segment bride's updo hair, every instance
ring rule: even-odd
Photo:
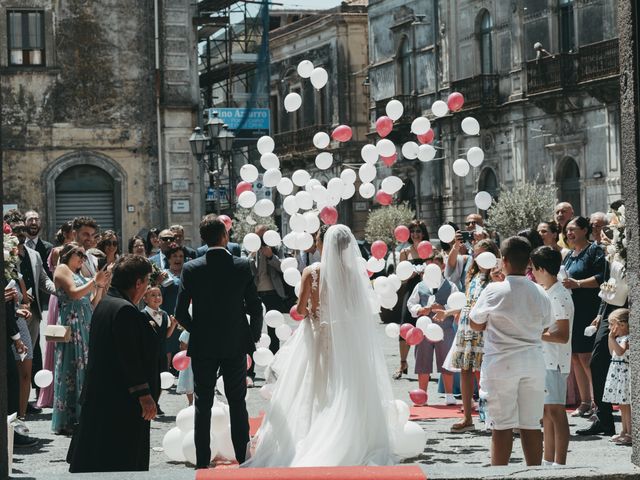
[[[349,247],[351,240],[351,233],[347,226],[341,225],[334,225],[328,229],[327,233],[330,233],[332,238],[335,238],[336,245],[339,250],[344,250]]]
[[[328,229],[329,229],[330,225],[322,224],[316,234],[316,238],[318,238],[323,244],[324,242],[325,236]]]

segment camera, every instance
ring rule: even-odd
[[[462,242],[471,242],[473,239],[473,232],[467,231],[460,231],[461,237]]]

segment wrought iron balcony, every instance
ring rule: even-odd
[[[323,131],[330,134],[330,124],[317,124],[298,129],[274,134],[273,138],[276,145],[276,152],[282,154],[291,154],[302,153],[314,150],[313,138],[316,133]]]
[[[528,95],[532,95],[560,90],[568,86],[575,84],[576,76],[576,54],[561,53],[531,61],[526,62],[527,78],[527,91]]]
[[[617,77],[620,73],[619,56],[619,43],[617,38],[580,47],[578,54],[578,64],[577,81],[580,83],[590,82]]]
[[[403,116],[395,123],[411,123],[415,118],[421,114],[417,107],[417,97],[414,95],[395,95],[397,96],[377,101],[376,100],[375,107],[376,119],[387,114],[385,109],[388,102],[394,99],[400,101],[404,107]]]
[[[463,110],[471,109],[486,106],[495,106],[499,104],[499,76],[496,74],[482,74],[477,76],[459,80],[452,82],[452,91],[456,91],[462,93],[465,99]]]

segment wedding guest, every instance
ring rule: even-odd
[[[603,232],[603,228],[608,225],[607,217],[604,212],[595,212],[590,215],[589,220],[591,227],[591,237],[592,241],[598,244],[605,243],[606,237]]]
[[[159,229],[155,228],[151,228],[148,232],[146,237],[145,244],[146,254],[148,258],[158,253],[160,249]]]
[[[120,249],[117,234],[112,230],[106,230],[101,233],[97,244],[97,248],[105,254],[106,264],[109,265],[113,265],[119,256],[120,254]]]
[[[183,249],[185,257],[185,262],[194,259],[198,257],[196,250],[190,247],[184,245],[184,226],[177,224],[170,226],[170,230],[174,233],[175,238],[175,242]]]
[[[149,257],[149,260],[161,270],[165,270],[169,268],[168,261],[165,254],[171,249],[179,247],[178,242],[177,244],[175,233],[168,229],[164,229],[158,234],[159,242],[159,251],[154,255]]]
[[[130,238],[128,244],[128,253],[131,254],[146,256],[146,248],[144,239],[137,235]]]
[[[594,337],[584,336],[584,330],[598,314],[600,303],[598,295],[600,285],[605,279],[607,264],[603,249],[598,245],[589,241],[590,227],[589,221],[583,217],[574,217],[566,225],[566,238],[571,248],[570,252],[565,258],[563,264],[569,278],[563,279],[563,285],[572,291],[572,296],[575,312],[572,334],[572,367],[577,381],[581,399],[581,405],[573,412],[572,416],[589,416],[593,413],[591,388],[592,382],[590,364],[594,341]]]
[[[75,241],[81,246],[86,257],[86,261],[82,265],[81,273],[86,279],[90,279],[94,277],[97,271],[97,258],[87,251],[95,247],[95,238],[98,232],[98,224],[92,217],[74,217],[73,224],[73,228],[75,235]]]
[[[555,221],[549,221],[547,222],[542,222],[538,224],[537,229],[538,233],[542,239],[544,246],[548,246],[561,253],[563,259],[570,250],[560,247],[559,243],[560,235],[560,229]]]
[[[181,394],[185,394],[187,397],[189,407],[193,404],[194,382],[193,375],[193,371],[190,363],[185,369],[180,371],[178,377],[178,382],[176,388],[176,393]],[[189,339],[190,334],[187,330],[183,330],[179,336],[180,350],[184,351],[188,349]]]
[[[558,243],[560,247],[565,249],[569,249],[569,245],[566,243],[566,239],[564,230],[566,225],[570,219],[574,217],[574,210],[571,204],[567,202],[560,202],[555,206],[554,213],[554,218],[559,229],[560,230],[559,241]]]
[[[47,260],[53,246],[52,244],[42,239],[40,235],[42,225],[39,213],[34,210],[29,210],[25,212],[24,217],[25,224],[27,228],[27,235],[26,246],[38,252],[47,275],[51,280],[52,276],[52,272],[48,269]]]
[[[89,281],[79,273],[83,264],[87,259],[84,248],[75,242],[71,242],[63,247],[60,253],[60,262],[54,273],[54,282],[57,289],[59,305],[59,324],[71,328],[71,340],[67,343],[56,343],[55,356],[54,393],[52,423],[52,430],[58,434],[70,434],[80,415],[80,396],[84,380],[88,356],[89,332],[93,308],[102,298],[105,285],[110,279],[110,273],[105,270],[99,270]]]

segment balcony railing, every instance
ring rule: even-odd
[[[620,72],[619,57],[619,43],[617,38],[580,47],[578,54],[578,66],[577,81],[580,83],[609,78],[618,76]]]
[[[463,109],[468,109],[477,108],[483,106],[496,106],[499,102],[499,77],[495,74],[481,74],[481,75],[452,82],[452,90],[462,93],[465,99]]]
[[[529,61],[526,65],[527,71],[527,93],[530,95],[562,89],[567,86],[575,83],[576,73],[576,54],[561,53],[536,60]]]
[[[400,101],[404,107],[403,116],[395,123],[409,123],[422,113],[418,111],[417,104],[417,97],[414,95],[396,95],[396,96],[382,100],[376,101],[375,108],[376,118],[386,115],[386,106],[388,102],[394,99]]]
[[[315,134],[321,131],[327,132],[330,135],[330,124],[318,124],[299,129],[275,134],[272,136],[276,145],[276,149],[277,153],[286,154],[301,153],[313,150],[315,148],[313,144],[313,138]]]

